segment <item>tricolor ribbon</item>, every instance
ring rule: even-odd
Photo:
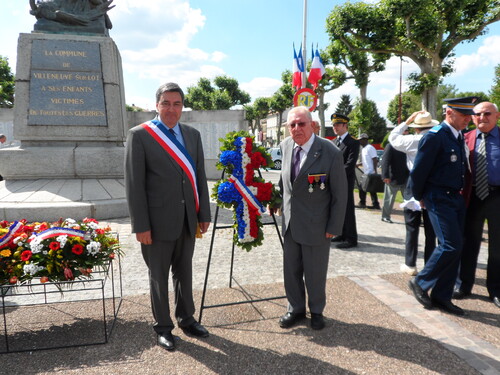
[[[23,224],[23,223],[16,221],[12,223],[12,224],[9,228],[8,232],[2,237],[0,239],[0,247],[4,246],[6,244],[14,237],[18,230],[22,228]]]
[[[233,183],[235,187],[240,194],[247,203],[257,211],[258,215],[265,212],[265,208],[261,204],[260,202],[243,182],[237,177],[231,175],[227,180]]]
[[[28,241],[29,242],[33,241],[35,238],[41,241],[49,238],[56,237],[62,235],[66,235],[74,237],[78,237],[83,239],[86,233],[86,232],[80,230],[69,228],[55,227],[51,228],[43,231],[30,237]]]
[[[195,169],[195,164],[185,147],[181,145],[177,139],[168,131],[164,124],[157,120],[151,120],[141,125],[160,145],[178,164],[187,176],[191,184],[195,201],[196,209],[197,213],[199,210],[199,197]]]

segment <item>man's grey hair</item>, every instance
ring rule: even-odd
[[[161,97],[163,93],[168,92],[177,92],[180,94],[182,102],[184,103],[184,94],[182,90],[178,84],[171,82],[167,82],[169,83],[162,84],[158,89],[156,92],[156,103],[159,103]]]
[[[287,125],[290,115],[296,112],[302,112],[307,115],[308,121],[312,121],[312,115],[308,108],[304,106],[296,106],[298,107],[294,107],[288,112],[287,119]]]

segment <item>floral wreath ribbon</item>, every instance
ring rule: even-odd
[[[231,175],[228,179],[235,187],[242,197],[246,201],[248,205],[252,207],[256,210],[258,215],[265,212],[265,209],[259,201],[255,196],[244,183],[240,178]]]
[[[14,221],[16,222],[13,222],[8,231],[4,236],[0,238],[0,247],[1,247],[8,243],[15,235],[23,225],[24,224],[18,221]]]

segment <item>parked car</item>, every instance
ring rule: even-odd
[[[274,163],[274,168],[280,170],[281,170],[281,152],[280,148],[270,148],[268,151]]]

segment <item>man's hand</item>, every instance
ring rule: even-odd
[[[200,222],[199,225],[201,233],[203,234],[207,232],[210,225],[210,222]]]
[[[326,233],[326,238],[329,239],[333,238],[334,235],[327,232]]]
[[[139,243],[146,245],[151,245],[152,243],[152,239],[151,232],[150,230],[144,232],[136,233],[136,238]]]
[[[391,183],[391,179],[389,178],[384,178],[383,181],[385,184],[390,184]]]
[[[418,114],[422,114],[426,111],[421,110],[423,111],[418,111],[411,114],[409,118],[405,121],[406,125],[410,125],[414,120]]]

